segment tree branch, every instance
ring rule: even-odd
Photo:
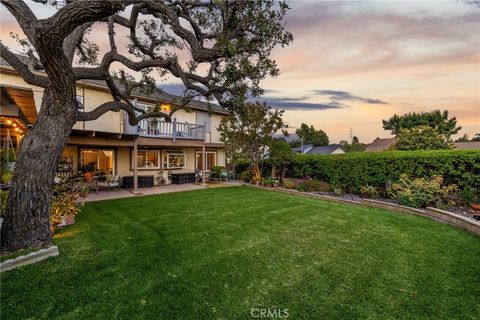
[[[46,77],[44,77],[33,74],[31,70],[13,53],[5,46],[0,42],[0,56],[4,59],[21,75],[25,82],[29,84],[45,88],[50,84],[50,80]]]

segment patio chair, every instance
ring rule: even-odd
[[[107,188],[108,192],[109,192],[111,188],[120,188],[119,176],[117,175],[107,175],[107,177],[105,181],[97,181],[96,184],[96,193],[98,193],[99,188]]]

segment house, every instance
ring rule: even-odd
[[[365,151],[385,151],[389,149],[395,142],[397,138],[384,138],[382,139],[377,137],[373,142],[366,146]],[[470,141],[466,142],[453,142],[454,149],[459,150],[480,150],[480,141]]]
[[[376,139],[365,147],[365,151],[375,152],[388,150],[396,141],[396,137],[390,138],[381,138],[377,137]]]
[[[480,150],[480,141],[470,141],[466,142],[454,142],[454,149],[461,150]]]
[[[293,151],[297,153],[312,154],[324,155],[335,154],[344,154],[345,152],[343,149],[342,145],[338,144],[334,144],[325,146],[320,146],[316,147],[311,144],[307,144],[303,146],[303,153],[302,151],[302,147],[300,147],[292,148]]]
[[[345,152],[343,149],[342,145],[338,144],[333,144],[331,145],[315,147],[308,151],[308,154],[327,155],[334,154],[344,154]]]
[[[292,150],[296,153],[308,153],[312,148],[313,150],[314,146],[313,144],[306,144],[299,147],[292,148]]]
[[[220,136],[217,128],[221,119],[229,113],[216,104],[193,100],[187,105],[188,109],[176,111],[171,122],[161,118],[144,119],[137,126],[130,126],[124,111],[106,113],[96,120],[76,123],[72,131],[57,173],[66,176],[75,175],[88,167],[93,167],[98,171],[119,175],[125,187],[133,187],[138,182],[139,187],[171,183],[174,176],[183,173],[193,173],[197,170],[201,170],[204,158],[206,171],[217,165],[225,166],[224,144],[220,140]],[[1,107],[0,111],[1,129],[0,134],[3,142],[8,133],[15,147],[18,143],[35,122],[42,100],[43,88],[28,85],[6,61],[0,60],[0,77]],[[77,84],[77,98],[83,105],[85,111],[91,111],[100,104],[113,100],[105,83],[98,81],[82,81]],[[176,96],[163,93],[159,91],[149,95],[134,92],[130,98],[136,102],[136,106],[147,110],[158,105],[168,110],[179,100]]]

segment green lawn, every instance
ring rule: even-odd
[[[174,318],[187,319],[249,319],[251,308],[288,309],[289,319],[348,319],[359,318],[382,319],[388,318],[407,319],[429,318],[440,319],[472,319],[480,317],[480,238],[459,229],[420,217],[287,195],[244,187],[234,187],[89,203],[77,218],[77,224],[58,232],[54,240],[60,251],[60,257],[1,274],[1,319],[52,318],[73,319],[91,318],[156,319]]]

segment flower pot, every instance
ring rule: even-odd
[[[75,224],[75,216],[73,215],[67,215],[69,216],[63,216],[62,218],[62,222],[57,226],[61,227]]]
[[[93,179],[93,177],[92,173],[88,172],[83,175],[85,181],[87,182],[91,182]]]
[[[470,204],[470,207],[476,211],[480,211],[480,204]]]
[[[56,224],[51,224],[50,227],[51,236],[52,238],[55,233],[57,226]]]

